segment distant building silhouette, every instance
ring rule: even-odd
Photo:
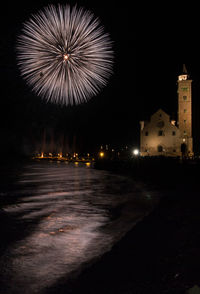
[[[141,121],[140,124],[141,125],[140,132],[140,152],[141,156],[157,156],[161,155],[168,156],[192,156],[193,154],[192,122],[192,80],[190,79],[185,65],[183,65],[183,70],[182,74],[178,76],[178,120],[177,125],[174,120],[170,120],[170,116],[161,109],[160,109],[155,113],[151,116],[150,121]]]

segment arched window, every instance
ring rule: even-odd
[[[160,145],[158,145],[157,150],[159,152],[163,152],[163,147]]]

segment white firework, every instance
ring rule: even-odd
[[[64,6],[60,5],[56,6],[50,5],[31,17],[24,25],[22,32],[18,39],[17,46],[17,57],[20,70],[22,76],[37,94],[49,101],[69,105],[78,104],[86,101],[97,94],[103,86],[107,84],[108,79],[112,73],[113,59],[112,43],[110,39],[109,34],[104,32],[104,28],[100,23],[99,19],[94,17],[93,13],[82,8],[72,7],[71,9],[69,5]]]

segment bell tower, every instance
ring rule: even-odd
[[[182,74],[178,76],[178,124],[180,132],[181,145],[181,149],[183,153],[188,156],[189,155],[193,155],[193,148],[192,127],[192,81],[189,77],[185,64],[183,66],[183,70]]]

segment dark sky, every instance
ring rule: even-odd
[[[63,1],[31,1],[24,3],[17,1],[13,3],[8,2],[6,7],[1,10],[1,76],[2,86],[0,106],[1,124],[1,149],[8,148],[10,152],[19,147],[33,145],[43,137],[44,129],[48,133],[54,132],[54,137],[60,138],[64,136],[71,142],[75,139],[83,150],[93,148],[101,144],[138,145],[139,139],[139,121],[147,118],[160,107],[171,115],[176,115],[177,107],[177,76],[182,70],[183,63],[185,63],[193,81],[193,102],[195,125],[194,133],[198,137],[199,130],[200,64],[200,47],[199,43],[200,21],[198,15],[199,7],[170,4],[162,1],[162,5],[141,1],[132,5],[131,1],[68,1],[72,5],[77,4],[93,11],[95,15],[100,17],[101,21],[114,43],[113,47],[115,55],[114,73],[107,86],[99,95],[95,97],[87,104],[81,106],[68,108],[47,104],[34,94],[20,77],[16,64],[16,55],[15,46],[17,36],[20,32],[23,22],[28,19],[31,13],[35,13],[40,9],[50,3],[66,3]]]

